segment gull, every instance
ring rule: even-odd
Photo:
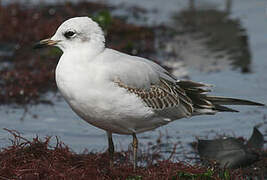
[[[60,25],[56,32],[51,38],[40,41],[35,45],[35,49],[47,46],[55,46],[61,49],[63,53],[57,65],[55,74],[57,86],[62,95],[74,112],[84,120],[90,124],[106,131],[108,139],[108,150],[112,162],[114,151],[114,146],[112,138],[112,133],[132,135],[133,139],[133,165],[135,170],[137,164],[137,154],[138,142],[136,134],[151,130],[167,124],[178,119],[190,117],[197,115],[212,114],[219,112],[239,112],[223,105],[254,105],[263,106],[263,104],[246,100],[209,95],[210,85],[186,80],[179,80],[159,65],[147,59],[141,57],[133,56],[105,47],[105,38],[102,30],[97,23],[87,17],[76,17],[67,20]]]

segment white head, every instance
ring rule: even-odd
[[[43,40],[38,43],[35,47],[38,48],[48,45],[56,46],[60,48],[63,52],[67,50],[78,49],[83,48],[83,47],[91,49],[100,50],[104,48],[105,44],[105,40],[104,35],[102,30],[99,26],[98,24],[88,17],[77,17],[67,20],[61,24],[52,38]]]

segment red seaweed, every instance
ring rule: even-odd
[[[175,162],[168,160],[157,160],[157,162],[142,167],[138,167],[136,171],[133,171],[133,167],[129,157],[130,151],[119,152],[115,154],[115,162],[113,167],[110,167],[109,162],[109,157],[107,153],[91,153],[85,152],[81,154],[77,154],[62,142],[60,142],[56,137],[56,145],[52,146],[50,144],[52,137],[48,137],[41,139],[37,136],[31,140],[29,140],[21,136],[18,132],[5,129],[13,135],[12,145],[8,147],[4,148],[0,151],[0,179],[85,179],[134,179],[138,180],[171,179],[231,179],[251,177],[259,177],[261,180],[266,174],[266,169],[267,157],[262,157],[262,159],[250,167],[234,169],[220,169],[215,164],[209,167],[198,164],[193,165],[183,162]]]

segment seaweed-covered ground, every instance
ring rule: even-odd
[[[191,164],[183,162],[174,162],[170,159],[162,160],[157,153],[151,154],[144,154],[138,161],[146,160],[147,164],[145,167],[138,167],[134,172],[130,157],[130,151],[116,153],[113,166],[109,166],[109,157],[107,153],[91,153],[85,152],[82,154],[76,154],[73,152],[65,145],[57,139],[57,144],[53,147],[49,144],[51,137],[47,137],[42,140],[38,137],[29,140],[24,138],[16,131],[6,130],[14,136],[12,140],[12,145],[0,151],[0,179],[6,180],[9,179],[75,179],[124,179],[132,180],[161,179],[246,179],[250,177],[254,179],[262,179],[266,178],[266,167],[267,157],[262,157],[261,160],[246,168],[230,169],[221,169],[215,164],[208,166],[204,166],[200,164],[191,165]],[[154,157],[150,159],[146,157]]]

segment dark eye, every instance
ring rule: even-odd
[[[68,39],[75,35],[75,32],[71,31],[68,31],[64,33],[64,36]]]

